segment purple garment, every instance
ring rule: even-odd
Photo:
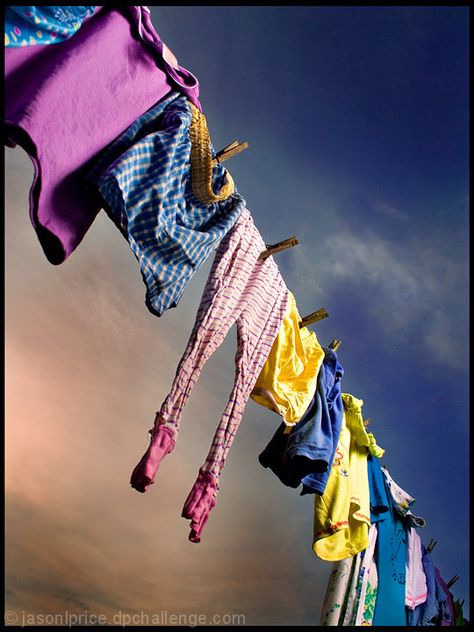
[[[123,11],[102,6],[72,38],[53,46],[9,47],[5,49],[5,94],[6,144],[11,147],[18,144],[28,153],[34,164],[35,173],[29,199],[30,217],[47,258],[53,264],[61,264],[78,246],[101,207],[101,202],[93,188],[86,185],[85,176],[99,153],[141,115],[173,90],[179,89],[198,107],[198,81],[188,72],[178,66],[171,52],[164,46],[150,21],[149,10],[139,6],[124,6]]]
[[[436,591],[439,608],[439,613],[437,623],[438,626],[450,626],[454,625],[454,618],[455,620],[453,598],[446,584],[440,574],[439,570],[436,566],[434,569],[435,573]]]

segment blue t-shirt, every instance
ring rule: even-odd
[[[375,555],[378,577],[378,589],[373,621],[374,626],[407,626],[405,607],[407,543],[407,534],[404,520],[397,511],[382,471],[379,459],[368,454],[368,471],[371,513],[371,523],[377,523],[377,537]]]
[[[315,493],[323,494],[333,461],[342,425],[343,407],[341,395],[341,380],[344,371],[338,361],[336,353],[331,348],[324,348],[325,356],[318,375],[316,392],[302,418],[292,428],[289,434],[284,433],[286,425],[282,422],[266,447],[259,456],[259,460],[262,465],[271,469],[285,485],[295,488],[304,483],[303,493]]]

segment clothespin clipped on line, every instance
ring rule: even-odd
[[[455,575],[446,583],[446,586],[449,588],[456,583],[456,582],[459,578],[459,576]]]
[[[334,338],[328,346],[330,348],[334,350],[336,352],[342,343],[342,341]]]
[[[436,540],[432,539],[431,538],[429,544],[428,542],[427,550],[430,554],[432,552],[437,542]]]
[[[214,166],[219,163],[221,163],[248,148],[248,142],[244,141],[244,142],[235,141],[228,145],[218,152],[212,160],[210,165]]]
[[[263,260],[277,253],[299,244],[299,240],[294,236],[277,243],[273,245],[266,244],[266,250],[262,251],[257,260]]]
[[[303,318],[299,323],[299,327],[302,328],[312,323],[316,322],[325,318],[329,316],[329,314],[324,308],[320,308],[320,309],[316,311],[311,313]]]

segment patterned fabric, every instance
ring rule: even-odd
[[[313,550],[322,560],[334,561],[355,555],[368,547],[368,535],[370,524],[370,503],[367,458],[368,453],[378,456],[383,454],[384,450],[377,445],[373,436],[369,439],[364,426],[362,415],[363,401],[347,393],[343,393],[344,414],[338,446],[324,494],[314,495]]]
[[[131,475],[131,485],[140,492],[145,492],[153,482],[161,460],[173,449],[178,435],[182,411],[207,360],[220,345],[234,322],[237,328],[236,375],[232,392],[213,439],[210,450],[183,508],[182,516],[191,520],[190,541],[199,542],[202,530],[215,504],[219,487],[219,479],[246,405],[258,375],[267,357],[283,319],[288,304],[288,290],[272,257],[258,262],[258,256],[266,246],[248,210],[244,209],[234,226],[222,241],[217,251],[200,304],[191,336],[178,368],[170,391],[156,416],[149,447]]]
[[[5,11],[5,47],[15,47],[58,43],[71,37],[79,30],[84,20],[93,15],[97,6],[6,6]]]
[[[191,176],[191,141],[189,130],[192,120],[191,106],[185,97],[175,92],[142,115],[102,153],[90,176],[91,181],[96,182],[107,212],[128,242],[139,263],[143,279],[146,285],[146,305],[153,314],[160,316],[169,308],[177,305],[190,279],[233,225],[245,206],[245,201],[236,191],[227,199],[210,204],[199,203],[193,192]],[[213,168],[213,183],[216,191],[220,190],[226,181],[228,173],[220,163]],[[212,152],[212,146],[204,149]]]
[[[338,561],[333,564],[320,616],[320,626],[339,626],[372,625],[372,621],[377,593],[377,572],[374,554],[377,535],[376,525],[372,525],[369,531],[369,546],[355,556]]]
[[[352,575],[348,586],[344,609],[341,613],[343,616],[341,623],[342,626],[346,626],[350,625],[350,621],[355,617],[355,612],[357,608],[358,601],[360,594],[359,578],[360,578],[362,570],[362,561],[364,552],[360,551],[354,558]],[[359,593],[358,589],[359,586]]]
[[[401,517],[405,517],[414,503],[416,499],[406,492],[394,481],[386,467],[382,465],[381,468],[384,476],[395,508]]]
[[[333,563],[321,611],[320,622],[320,626],[341,626],[344,616],[349,587],[351,585],[353,576],[358,572],[358,564],[360,561],[360,555],[356,555]]]
[[[374,614],[378,590],[378,577],[375,553],[376,542],[378,533],[376,524],[372,524],[369,530],[369,545],[367,549],[361,553],[362,559],[356,591],[357,596],[356,601],[356,607],[348,625],[365,626],[372,625]]]

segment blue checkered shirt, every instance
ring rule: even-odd
[[[188,282],[234,224],[247,203],[236,191],[226,200],[207,205],[197,200],[192,191],[190,171],[191,142],[188,131],[193,119],[187,98],[174,92],[140,117],[101,153],[88,178],[98,189],[106,211],[129,243],[139,263],[143,279],[146,285],[146,305],[153,314],[160,316],[169,308],[177,305]],[[224,184],[226,170],[218,163],[213,169],[213,191],[219,191]]]

